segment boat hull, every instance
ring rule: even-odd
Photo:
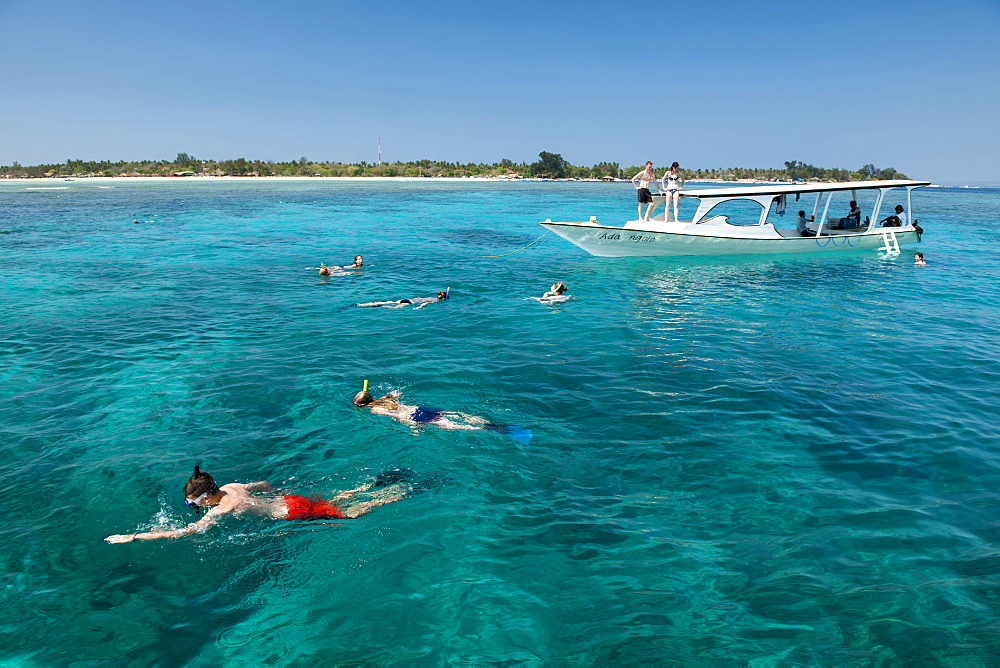
[[[872,250],[884,247],[885,241],[878,229],[874,231],[816,237],[729,237],[687,234],[680,232],[651,231],[569,223],[543,222],[542,226],[594,256],[609,257],[701,256],[716,255],[741,255],[830,252],[853,250]],[[899,246],[919,242],[919,235],[915,229],[894,230]]]

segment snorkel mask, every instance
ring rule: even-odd
[[[188,507],[195,508],[200,508],[200,505],[203,500],[212,493],[212,489],[203,493],[193,500],[185,498],[185,503]]]

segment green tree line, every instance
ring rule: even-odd
[[[186,153],[178,153],[174,161],[100,161],[68,160],[64,163],[23,166],[16,162],[9,166],[0,166],[0,177],[13,178],[116,176],[169,176],[187,174],[219,176],[412,177],[483,177],[516,176],[535,178],[565,178],[588,179],[611,177],[628,179],[642,168],[637,166],[622,168],[617,162],[601,162],[589,167],[572,165],[559,154],[542,151],[537,162],[519,164],[505,158],[495,163],[463,163],[427,160],[373,164],[312,161],[304,157],[286,162],[251,160],[242,157],[220,161],[199,159]],[[688,179],[714,179],[732,181],[743,179],[782,181],[817,179],[827,181],[902,179],[908,178],[892,168],[880,169],[870,164],[853,171],[839,168],[821,168],[798,161],[787,161],[782,168],[741,168],[683,169]]]

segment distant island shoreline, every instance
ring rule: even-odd
[[[134,178],[391,178],[413,180],[432,179],[545,180],[615,181],[630,178],[643,168],[636,166],[624,167],[614,162],[601,162],[589,167],[573,165],[558,154],[541,151],[538,162],[516,163],[507,159],[492,163],[465,163],[425,160],[402,162],[351,163],[311,161],[305,157],[286,162],[239,159],[217,161],[199,159],[186,153],[178,153],[174,160],[142,161],[99,161],[69,160],[65,162],[23,166],[16,161],[10,166],[0,166],[0,179]],[[880,169],[869,163],[856,170],[817,167],[800,161],[785,161],[783,168],[682,168],[686,180],[693,182],[720,183],[730,182],[741,183],[840,182],[903,179],[908,178],[893,168]],[[655,170],[661,178],[667,167]]]
[[[312,176],[234,176],[199,175],[186,177],[164,176],[110,176],[40,177],[0,177],[0,183],[23,183],[46,184],[73,182],[97,182],[101,183],[122,182],[171,182],[175,183],[188,182],[291,182],[322,181],[374,181],[422,183],[433,182],[467,182],[520,183],[558,182],[563,183],[629,183],[629,179],[620,178],[612,180],[589,178],[544,178],[522,177],[516,178],[491,176],[439,177],[332,176],[328,177]],[[716,179],[693,179],[687,179],[686,183],[723,184],[792,184],[790,180],[741,179],[736,180]],[[817,179],[812,182],[832,182]]]

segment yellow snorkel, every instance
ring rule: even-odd
[[[366,378],[363,383],[363,392],[367,392],[368,390],[368,386],[369,382]]]

